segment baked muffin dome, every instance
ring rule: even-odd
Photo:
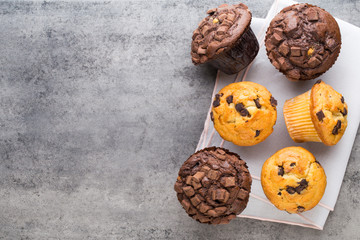
[[[231,5],[223,4],[216,8],[211,9],[207,12],[209,15],[201,21],[198,27],[193,33],[191,48],[191,52],[192,60],[195,65],[202,64],[207,62],[216,68],[228,74],[233,74],[238,72],[245,68],[255,57],[257,55],[259,48],[258,42],[250,27],[252,15],[248,8],[245,4],[239,3],[240,4]]]
[[[327,12],[319,7],[304,3],[305,4],[296,4],[285,8],[278,14],[274,18],[271,22],[266,34],[265,44],[268,56],[272,64],[290,80],[308,80],[316,78],[328,70],[335,62],[340,52],[341,44],[341,36],[339,27],[335,19]]]
[[[290,137],[296,142],[307,142],[305,141],[322,142],[329,146],[337,144],[344,134],[347,127],[347,123],[348,107],[343,96],[335,90],[329,85],[320,80],[319,80],[313,85],[312,89],[292,99],[286,101],[284,105],[283,112],[285,121]]]
[[[317,205],[321,199],[325,191],[326,185],[326,176],[324,170],[320,164],[310,152],[301,147],[288,147],[278,151],[268,159],[267,159],[263,165],[261,175],[261,182],[264,192],[267,197],[278,209],[286,211],[290,213],[300,213],[311,209]]]
[[[202,223],[215,224],[225,224],[242,212],[246,208],[250,193],[252,180],[246,164],[238,155],[222,148],[210,147],[199,151],[190,156],[184,163],[180,169],[174,188],[177,193],[178,200],[189,215],[194,219]]]
[[[212,107],[211,118],[214,123],[214,127],[222,138],[235,144],[241,146],[251,146],[259,143],[265,140],[273,131],[273,127],[276,123],[277,113],[276,108],[277,102],[266,88],[259,84],[252,82],[237,82],[229,85],[220,90],[218,94],[216,94]]]

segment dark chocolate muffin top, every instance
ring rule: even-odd
[[[339,55],[341,44],[341,37],[339,28],[335,19],[327,12],[319,7],[307,4],[296,4],[285,8],[278,14],[274,18],[271,22],[266,35],[265,43],[268,56],[271,62],[276,68],[287,76],[291,80],[308,80],[316,78],[329,69],[334,63]]]
[[[238,155],[222,148],[210,147],[212,148],[206,148],[195,153],[186,160],[180,169],[178,178],[175,184],[174,188],[177,193],[178,199],[183,207],[190,216],[201,223],[216,224],[223,224],[227,223],[234,218],[244,210],[247,204],[251,187],[252,180],[246,164]]]
[[[223,4],[218,7],[207,11],[209,15],[201,21],[198,28],[193,32],[191,53],[193,64],[199,64],[204,63],[218,54],[231,48],[241,36],[249,26],[251,21],[251,13],[246,5],[240,3],[235,5],[229,6],[227,4]]]

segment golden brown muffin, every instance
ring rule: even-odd
[[[304,142],[309,141],[318,142],[322,142],[326,145],[335,145],[340,140],[344,133],[347,126],[347,119],[348,107],[344,100],[344,97],[330,86],[319,80],[314,85],[312,89],[303,94],[296,97],[285,102],[283,112],[287,128],[291,138],[296,142]]]
[[[266,160],[262,167],[261,178],[262,187],[266,196],[278,209],[286,211],[290,213],[300,213],[311,209],[317,205],[321,199],[325,191],[326,185],[326,176],[324,170],[311,153],[302,147],[288,147],[280,150]]]
[[[277,118],[277,113],[276,108],[277,102],[272,96],[270,92],[263,86],[259,84],[251,82],[239,82],[237,83],[233,83],[223,88],[215,97],[212,108],[211,117],[214,123],[214,127],[223,139],[232,142],[237,145],[242,146],[251,146],[259,143],[266,139],[272,132]]]

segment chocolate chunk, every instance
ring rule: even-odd
[[[288,17],[284,20],[285,22],[285,28],[284,30],[287,35],[287,36],[292,37],[292,36],[296,30],[297,29],[297,25],[299,21],[299,17],[292,15],[294,16],[290,16]]]
[[[198,195],[196,195],[192,198],[190,200],[193,206],[195,206],[195,207],[200,204],[202,200],[201,199],[200,195],[196,194]]]
[[[343,108],[345,109],[342,111],[340,111],[343,115],[344,116],[348,115],[347,114],[347,108]]]
[[[226,98],[227,103],[229,104],[233,102],[233,97],[234,96],[230,95]]]
[[[235,185],[235,177],[223,177],[220,182],[223,183],[221,184],[225,186],[223,187],[234,187]]]
[[[287,55],[289,52],[289,48],[285,43],[284,41],[279,47],[278,51],[284,56],[288,56]]]
[[[215,212],[220,215],[221,214],[222,214],[228,209],[225,207],[218,207],[214,209]]]
[[[283,166],[279,166],[278,169],[278,175],[283,176],[284,174],[284,170]]]
[[[283,32],[284,31],[280,28],[274,28],[273,31],[274,35],[276,33],[277,34],[281,36],[282,36]]]
[[[331,52],[335,51],[338,46],[338,45],[334,39],[332,38],[328,38],[325,43],[326,44],[325,46],[327,50],[328,48]]]
[[[188,201],[190,200],[184,199],[181,201],[181,204],[186,211],[190,211],[189,210],[191,206],[190,202]]]
[[[307,17],[308,21],[317,21],[318,19],[318,13],[314,10],[309,10],[307,13]]]
[[[312,68],[314,68],[318,66],[319,64],[320,66],[321,61],[315,56],[314,56],[310,58],[308,62],[308,65]]]
[[[299,186],[296,187],[295,190],[298,194],[302,193],[300,192],[307,188],[308,184],[308,182],[304,179],[303,179],[299,182]]]
[[[255,104],[258,109],[260,109],[261,108],[261,104],[259,102],[259,98],[255,99],[254,100]]]
[[[200,47],[197,49],[197,53],[200,55],[206,54],[206,49]]]
[[[281,196],[283,194],[280,192],[279,191],[277,195]]]
[[[206,187],[206,188],[210,187],[211,183],[211,181],[206,177],[204,177],[201,181],[202,186]]]
[[[291,69],[292,67],[288,60],[287,61],[284,57],[280,57],[279,59],[278,57],[278,62],[280,66],[280,69],[284,71]]]
[[[220,106],[220,99],[218,98],[214,100],[213,105],[214,108]]]
[[[248,192],[246,190],[242,189],[240,189],[238,193],[237,198],[244,200],[248,197]]]
[[[186,196],[190,197],[194,195],[195,193],[194,189],[190,186],[187,186],[183,188],[183,190]]]
[[[320,84],[322,81],[323,80],[318,80],[314,83],[316,84]]]
[[[198,172],[193,176],[192,180],[194,183],[194,181],[198,183],[202,180],[201,179],[205,176],[205,173],[203,172]]]
[[[298,214],[299,213],[304,212],[305,208],[301,206],[298,206],[297,209]]]
[[[278,33],[274,33],[272,37],[270,39],[271,43],[275,44],[273,45],[278,45],[283,39]]]
[[[239,112],[241,116],[245,117],[245,116],[249,117],[251,116],[247,109],[243,107],[245,106],[241,103],[240,103],[235,105],[235,109]]]
[[[210,115],[211,121],[215,121],[214,120],[213,112],[211,110]]]
[[[277,105],[277,100],[272,96],[271,95],[270,102],[273,107],[276,107]]]
[[[289,165],[292,167],[296,166],[296,162],[295,164],[294,162]]]
[[[217,200],[221,202],[226,202],[229,197],[229,193],[224,189],[217,189],[212,191],[212,200],[216,201]]]
[[[290,194],[294,194],[296,191],[294,187],[288,186],[287,185],[286,191]]]
[[[299,79],[301,75],[300,72],[300,70],[298,69],[294,69],[287,71],[287,76],[290,78],[295,79]]]
[[[320,111],[316,113],[316,115],[318,119],[318,120],[322,122],[322,121],[325,117],[325,116],[322,110],[320,110]]]
[[[180,182],[176,182],[174,186],[174,190],[178,193],[183,193],[182,185],[184,185]]]
[[[290,50],[290,55],[295,57],[297,56],[301,56],[301,48],[299,47],[291,47]]]
[[[341,102],[344,103],[344,97],[342,95],[341,100]]]
[[[337,135],[338,133],[338,131],[341,127],[341,120],[338,120],[332,131],[333,136],[334,135]]]
[[[259,136],[260,132],[260,130],[256,130],[256,132],[255,137]]]
[[[210,170],[207,174],[207,177],[212,180],[216,180],[218,179],[220,174],[219,173],[219,172],[214,170]]]
[[[199,211],[202,213],[206,213],[207,211],[211,209],[211,207],[205,203],[202,202],[198,207]]]

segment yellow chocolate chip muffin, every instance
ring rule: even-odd
[[[214,127],[223,139],[232,142],[237,145],[242,146],[251,146],[259,143],[266,139],[273,131],[273,126],[276,124],[277,114],[276,108],[277,102],[272,96],[270,92],[263,86],[259,84],[251,82],[239,82],[237,83],[233,83],[223,88],[215,97],[212,108],[211,117],[214,123]]]
[[[335,145],[340,140],[344,133],[347,126],[347,119],[348,107],[344,100],[344,97],[330,86],[319,80],[314,85],[312,89],[296,97],[285,102],[283,110],[286,125],[291,138],[296,142],[304,142],[308,141],[317,142],[322,142],[326,145]]]
[[[290,213],[300,213],[311,209],[317,205],[321,199],[325,191],[326,185],[326,176],[324,170],[311,153],[302,147],[288,147],[280,150],[266,160],[262,167],[261,178],[262,187],[266,196],[278,209],[286,211]]]

